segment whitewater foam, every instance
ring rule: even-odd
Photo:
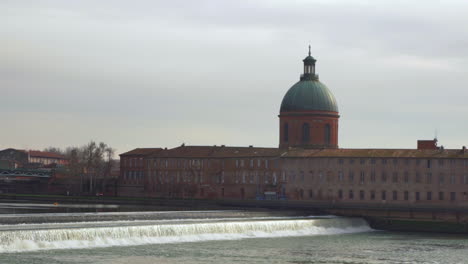
[[[149,244],[175,243],[217,240],[230,240],[252,238],[302,236],[325,235],[365,232],[372,230],[363,219],[351,218],[333,218],[329,219],[301,219],[279,220],[255,220],[212,222],[195,222],[156,224],[131,226],[95,227],[84,226],[76,228],[56,229],[41,229],[6,231],[0,232],[0,252],[4,253],[54,249],[70,249],[100,247],[140,245]]]

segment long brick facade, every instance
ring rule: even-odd
[[[119,195],[172,198],[290,200],[329,201],[340,203],[372,203],[419,204],[423,205],[444,204],[468,205],[468,152],[461,150],[446,149],[428,150],[371,149],[294,149],[284,150],[273,148],[234,147],[216,146],[181,146],[173,149],[163,150],[137,158],[131,155],[122,155],[121,164],[137,164],[133,166],[122,165],[121,182],[124,192]]]

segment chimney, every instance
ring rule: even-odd
[[[462,149],[462,153],[465,154],[466,150],[466,146],[463,146]]]
[[[253,145],[249,145],[249,148],[253,148]]]
[[[437,139],[433,139],[435,140],[418,140],[417,143],[417,149],[420,150],[436,150],[438,149],[437,144]]]

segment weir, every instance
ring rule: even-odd
[[[215,240],[227,240],[251,238],[326,235],[372,231],[365,220],[358,218],[343,218],[339,217],[321,218],[306,217],[301,219],[297,218],[263,218],[227,219],[193,220],[141,221],[132,223],[131,221],[115,221],[107,223],[86,223],[14,225],[0,226],[0,252],[18,252],[53,249],[102,247],[117,246],[124,246],[165,243],[176,243]]]

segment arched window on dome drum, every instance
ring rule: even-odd
[[[304,123],[302,127],[302,142],[309,142],[310,138],[310,127],[308,123]]]
[[[285,123],[283,129],[283,140],[284,142],[288,142],[289,138],[289,128],[288,123]]]
[[[326,124],[325,127],[325,132],[324,130],[325,134],[324,132],[325,136],[325,144],[328,145],[330,144],[331,138],[331,131],[330,124]]]

